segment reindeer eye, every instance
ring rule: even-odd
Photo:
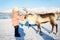
[[[26,15],[24,18],[26,19]]]

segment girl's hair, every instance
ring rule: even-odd
[[[14,7],[12,11],[13,14],[18,13],[19,15],[19,8],[18,7]]]

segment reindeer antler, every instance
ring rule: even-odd
[[[28,13],[27,8],[23,8],[23,9],[26,13],[27,15]]]

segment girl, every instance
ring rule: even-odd
[[[12,14],[13,12],[12,19],[12,25],[14,26],[15,32],[15,37],[20,37],[20,35],[18,31],[19,25],[19,20],[24,20],[24,18],[20,15],[19,14],[19,10],[16,6],[14,9],[13,7]]]

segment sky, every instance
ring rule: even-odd
[[[60,0],[0,0],[0,10],[9,10],[13,8],[15,6],[16,6],[20,8],[27,7],[28,8],[32,8],[45,7],[59,7],[60,9]]]

